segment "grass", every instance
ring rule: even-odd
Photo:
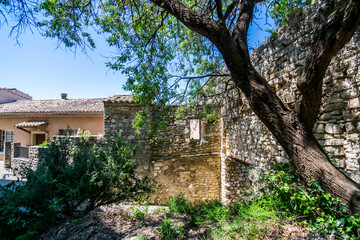
[[[192,204],[190,203],[180,195],[180,196],[170,198],[168,205],[171,212],[175,213],[184,214],[187,216],[191,224],[196,227],[201,227],[209,229],[207,237],[211,239],[259,239],[271,235],[274,231],[279,229],[284,219],[281,214],[277,212],[273,209],[274,203],[265,199],[243,200],[229,206],[224,206],[218,201],[212,201],[199,204]]]
[[[292,167],[283,163],[282,165],[277,165],[261,178],[261,180],[265,187],[250,199],[246,198],[228,206],[224,206],[218,201],[206,202],[194,205],[190,203],[181,195],[170,198],[168,205],[171,212],[182,214],[186,215],[192,225],[209,229],[207,237],[211,239],[258,239],[267,238],[271,236],[280,237],[283,231],[282,226],[286,224],[291,225],[297,224],[308,229],[312,233],[319,236],[328,236],[333,235],[341,239],[360,239],[360,218],[358,214],[350,215],[346,207],[342,205],[339,199],[335,199],[323,191],[320,185],[313,180],[309,186],[305,187],[299,182]]]

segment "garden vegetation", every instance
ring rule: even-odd
[[[150,179],[137,179],[135,172],[137,165],[132,160],[135,148],[126,144],[121,138],[121,133],[117,135],[109,139],[104,147],[92,144],[85,138],[77,138],[76,142],[68,137],[60,138],[56,141],[52,142],[42,151],[38,168],[34,170],[27,168],[22,170],[20,175],[28,181],[22,182],[18,181],[4,187],[0,187],[0,239],[32,239],[59,223],[70,218],[82,216],[95,208],[106,204],[117,203],[124,200],[135,199],[150,192],[151,188]]]
[[[209,229],[207,238],[212,239],[264,239],[270,237],[281,238],[282,229],[283,225],[299,225],[305,228],[316,238],[332,236],[336,239],[360,239],[360,218],[358,214],[351,215],[345,205],[341,204],[340,199],[335,199],[323,191],[319,184],[313,181],[309,187],[304,187],[298,180],[293,167],[286,164],[281,164],[273,167],[269,173],[263,175],[260,180],[263,187],[258,193],[249,198],[245,198],[239,201],[233,203],[228,206],[224,206],[218,201],[207,202],[199,204],[191,204],[181,195],[171,198],[168,204],[170,211],[174,213],[185,214],[194,227],[204,227]],[[170,219],[164,218],[160,227],[160,231],[164,239],[187,239],[184,235],[184,230],[172,223]]]

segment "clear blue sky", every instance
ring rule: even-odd
[[[126,80],[126,77],[105,67],[106,57],[112,56],[112,50],[107,45],[104,39],[100,36],[95,39],[98,48],[93,51],[88,51],[88,57],[79,51],[74,55],[75,53],[58,46],[56,39],[47,39],[39,35],[35,29],[34,33],[28,30],[19,39],[21,46],[17,45],[15,39],[9,38],[10,26],[3,25],[0,29],[0,87],[12,88],[16,88],[30,95],[35,99],[54,99],[59,98],[62,92],[68,93],[68,98],[84,98],[107,97],[117,94],[130,94],[121,89]],[[254,24],[249,31],[250,37],[249,42],[252,47],[258,46],[270,35],[263,29],[261,30]],[[265,18],[256,19],[259,26],[264,26]]]

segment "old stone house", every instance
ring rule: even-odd
[[[169,197],[183,193],[190,201],[201,201],[219,198],[222,202],[227,203],[241,196],[257,178],[260,171],[268,169],[273,164],[287,161],[287,156],[266,128],[255,115],[249,107],[246,100],[243,96],[233,99],[224,99],[218,122],[209,122],[190,113],[180,120],[167,119],[167,128],[157,132],[154,140],[145,134],[137,137],[132,127],[137,112],[142,111],[142,107],[135,103],[131,97],[126,95],[117,95],[103,100],[103,117],[97,114],[96,121],[103,121],[103,129],[106,137],[122,129],[124,139],[140,146],[135,159],[140,163],[138,171],[139,176],[148,175],[157,181],[156,191],[151,197],[151,203],[165,203]],[[360,53],[360,34],[356,33],[353,39],[333,58],[324,81],[323,103],[314,132],[319,142],[333,159],[335,164],[350,177],[360,183]],[[296,89],[298,71],[304,64],[311,38],[311,26],[314,9],[309,9],[307,16],[299,16],[298,21],[291,26],[284,26],[252,53],[252,60],[258,71],[265,76],[280,98],[291,108],[297,106],[300,94]],[[13,123],[27,122],[30,118]]]
[[[268,169],[273,164],[287,161],[287,155],[277,143],[271,134],[250,109],[245,98],[224,99],[219,121],[212,123],[190,114],[179,120],[168,120],[166,130],[157,133],[155,142],[149,142],[146,136],[136,137],[131,128],[136,113],[142,109],[129,96],[115,96],[104,100],[104,128],[105,136],[122,128],[124,137],[131,141],[135,141],[142,147],[137,157],[140,164],[139,172],[155,178],[158,184],[156,192],[151,198],[153,202],[162,203],[172,196],[182,193],[190,200],[197,201],[217,198],[226,203],[236,199],[256,180],[260,171]],[[317,139],[340,169],[350,177],[360,183],[360,55],[360,33],[357,33],[349,43],[333,58],[324,81],[323,103],[314,132]],[[291,108],[297,106],[300,95],[296,87],[299,70],[305,62],[311,37],[311,25],[314,9],[309,8],[307,16],[300,15],[295,23],[281,28],[263,44],[253,52],[251,58],[258,71],[265,76],[280,98]]]

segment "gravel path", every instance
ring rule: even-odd
[[[12,173],[11,169],[7,168],[4,168],[4,161],[0,161],[0,185],[4,185],[3,186],[17,180],[17,177]]]

